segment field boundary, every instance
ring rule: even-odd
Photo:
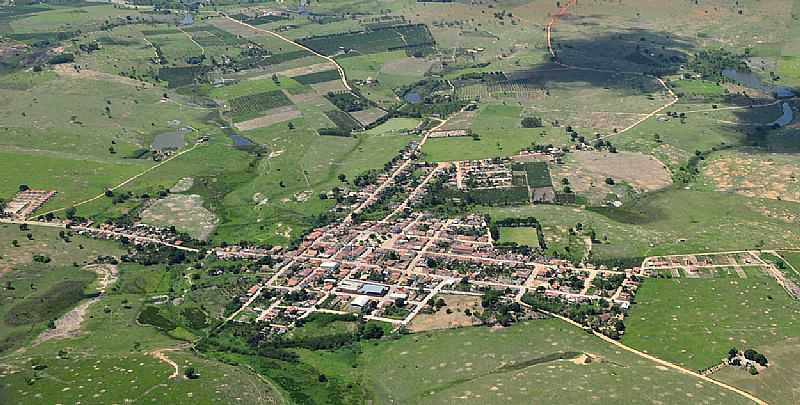
[[[342,82],[346,89],[351,92],[353,91],[347,81],[345,72],[341,65],[332,58],[328,56],[319,53],[314,50],[281,35],[271,31],[256,27],[223,14],[224,17],[232,21],[258,31],[264,32],[284,41],[292,44],[296,46],[328,61],[334,64],[339,73]]]

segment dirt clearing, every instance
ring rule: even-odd
[[[703,171],[704,178],[718,191],[733,192],[745,196],[789,201],[800,202],[800,166],[793,155],[731,152],[723,154],[707,163]]]
[[[440,329],[471,326],[477,324],[477,319],[466,313],[480,311],[480,297],[468,295],[438,295],[435,300],[444,299],[446,306],[432,314],[421,313],[409,324],[409,329],[413,332],[417,332]]]
[[[373,108],[365,110],[349,113],[363,126],[367,126],[375,122],[385,116],[387,112],[379,108]]]
[[[198,195],[179,195],[173,194],[152,204],[142,214],[142,223],[162,227],[174,226],[178,231],[187,233],[198,240],[206,240],[216,226],[218,220],[214,214],[203,206],[203,198]]]
[[[268,110],[260,117],[233,124],[238,130],[245,131],[260,128],[267,127],[277,123],[288,121],[299,117],[303,114],[293,106],[284,106]]]
[[[153,84],[117,75],[86,69],[75,70],[72,64],[60,64],[53,67],[54,71],[61,77],[72,79],[82,79],[108,81],[127,85],[145,88],[152,88],[156,86]]]
[[[386,62],[381,69],[381,73],[406,76],[423,77],[431,68],[436,62],[433,60],[429,60],[422,58],[407,57],[402,59]]]
[[[341,80],[334,80],[313,84],[310,86],[320,94],[326,94],[330,92],[336,92],[348,90],[344,86]]]
[[[294,77],[304,75],[321,72],[325,71],[336,70],[337,67],[331,62],[324,62],[311,65],[294,68],[278,72],[279,75],[290,77]]]
[[[609,177],[617,181],[623,181],[629,184],[639,191],[654,191],[668,186],[672,183],[670,173],[664,165],[652,156],[638,153],[628,152],[609,153],[605,152],[575,152],[574,156],[576,163],[583,169],[590,173],[603,177]]]

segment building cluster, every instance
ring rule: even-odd
[[[456,171],[457,187],[462,190],[469,189],[487,189],[511,187],[513,184],[513,175],[510,162],[510,159],[495,158],[482,160],[457,162],[456,167]]]
[[[639,270],[617,270],[573,267],[570,263],[558,259],[545,260],[540,256],[529,256],[494,248],[487,224],[482,216],[473,214],[454,219],[442,219],[423,212],[417,212],[380,221],[369,221],[353,224],[337,223],[311,231],[295,249],[277,255],[277,271],[270,279],[256,285],[242,298],[242,302],[250,301],[253,295],[261,294],[254,305],[242,312],[237,321],[262,321],[279,328],[289,327],[296,321],[314,312],[353,313],[399,325],[406,325],[419,313],[432,305],[434,297],[439,293],[482,294],[489,290],[502,291],[504,301],[519,300],[526,293],[558,297],[574,303],[603,301],[627,308],[638,283]],[[603,284],[602,293],[593,287],[594,280],[604,280],[613,276],[615,281]]]

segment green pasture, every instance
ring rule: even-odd
[[[602,260],[654,255],[731,250],[762,247],[768,248],[794,247],[800,244],[800,234],[790,221],[784,219],[783,215],[796,215],[800,207],[795,203],[762,199],[754,199],[727,193],[670,189],[644,195],[620,208],[612,208],[588,210],[584,208],[546,205],[510,207],[478,208],[482,212],[487,212],[494,219],[534,216],[541,222],[547,243],[550,248],[564,244],[569,238],[569,229],[581,224],[586,231],[593,228],[598,239],[592,245],[592,257]]]
[[[249,80],[243,80],[231,85],[212,88],[208,95],[215,99],[228,100],[228,101],[237,97],[278,90],[285,89],[290,91],[302,89],[303,85],[288,77],[278,76],[279,83],[269,79]]]
[[[786,384],[786,377],[800,374],[800,352],[798,352],[798,336],[790,338],[773,343],[759,346],[758,351],[766,355],[769,363],[768,369],[763,370],[757,375],[751,375],[744,369],[731,367],[723,369],[713,374],[713,378],[743,389],[755,395],[771,404],[790,404],[795,402],[800,390],[795,384]]]
[[[423,148],[426,160],[437,161],[472,160],[515,155],[521,150],[534,144],[553,144],[557,146],[567,143],[568,139],[562,129],[548,127],[528,129],[521,128],[522,108],[517,106],[491,105],[482,106],[470,129],[479,137],[478,141],[472,137],[438,138],[429,139]]]
[[[636,301],[625,320],[626,330],[623,339],[624,343],[640,350],[691,369],[702,369],[719,363],[731,347],[760,349],[764,346],[775,344],[800,333],[800,305],[795,301],[769,276],[759,268],[744,268],[747,278],[654,279],[646,280],[637,293]]]
[[[721,391],[713,385],[700,382],[689,376],[658,367],[649,361],[617,349],[579,329],[556,320],[531,321],[498,330],[478,327],[412,334],[393,341],[364,345],[359,367],[364,373],[377,402],[426,403],[551,403],[556,402],[577,403],[593,397],[595,401],[618,400],[628,403],[649,403],[654,397],[666,403],[684,401],[688,398],[699,397],[712,402],[747,402],[743,398]],[[587,352],[593,359],[589,364],[576,364],[569,360]]]

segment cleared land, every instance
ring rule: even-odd
[[[284,107],[279,107],[265,111],[263,116],[240,122],[234,124],[237,129],[244,131],[271,126],[277,123],[288,121],[302,116],[302,113],[293,106],[288,106]]]
[[[447,305],[434,313],[422,313],[413,320],[409,327],[412,332],[420,332],[430,330],[454,328],[471,326],[476,323],[476,319],[466,313],[480,311],[480,297],[465,295],[440,295],[434,298],[437,299],[442,298]]]
[[[176,230],[187,233],[198,240],[206,240],[213,231],[218,222],[216,216],[203,206],[203,200],[201,196],[194,194],[190,195],[174,194],[155,202],[141,213],[142,223],[163,227],[175,226]]]
[[[753,150],[750,154],[746,151],[740,152],[722,152],[706,163],[703,170],[703,175],[707,183],[719,191],[732,192],[750,197],[777,199],[796,202],[800,202],[800,167],[796,154],[765,153]]]

